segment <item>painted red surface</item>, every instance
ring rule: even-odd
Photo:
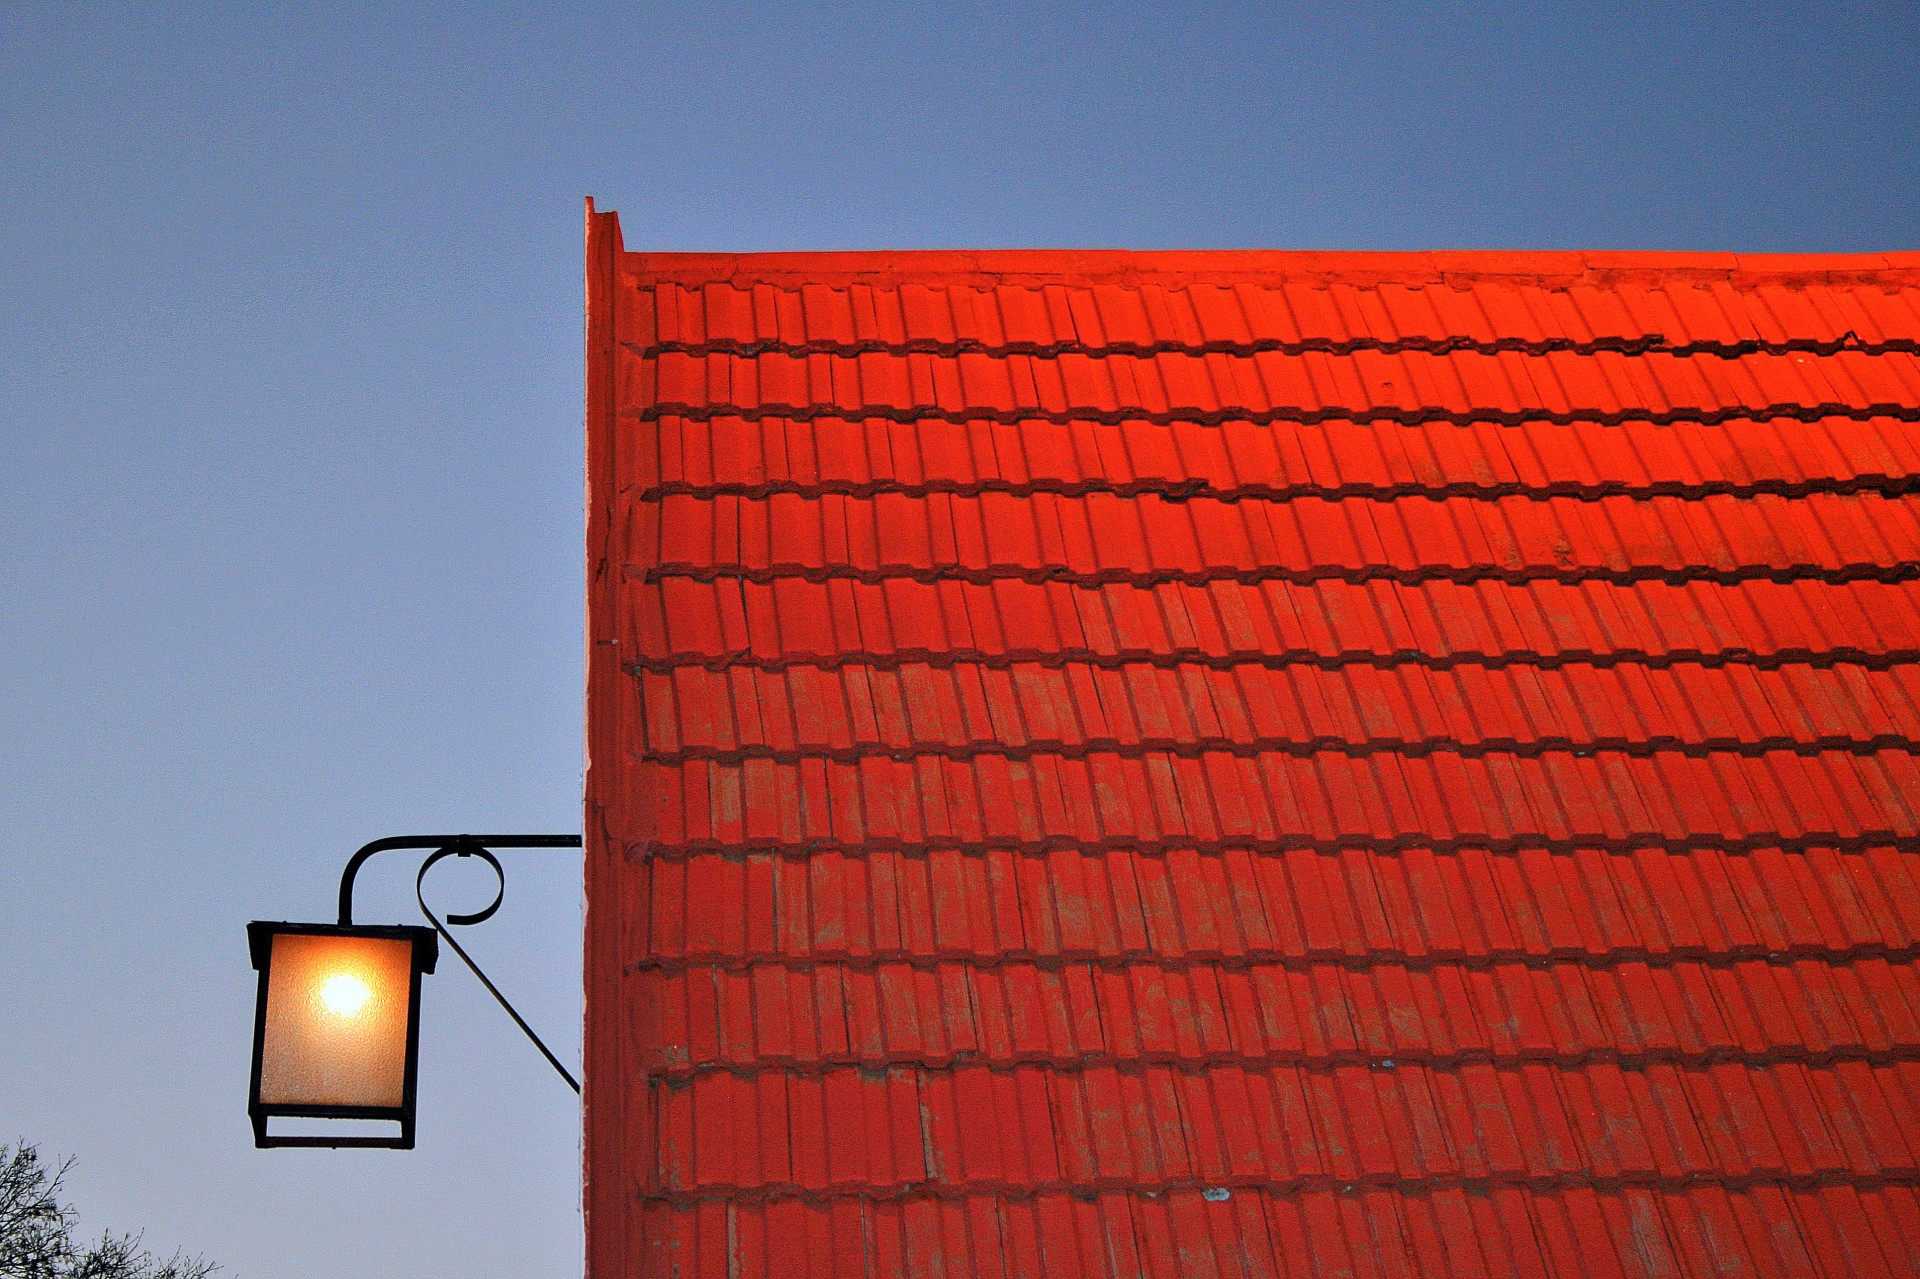
[[[980,253],[628,255],[611,214],[589,219],[590,694],[587,1160],[591,1276],[1904,1276],[1920,1253],[1920,365],[1920,258],[1611,254]]]

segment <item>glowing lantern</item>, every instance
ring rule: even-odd
[[[250,949],[259,980],[249,1110],[258,1146],[368,1146],[411,1149],[414,1139],[421,974],[434,970],[439,946],[433,930],[421,927],[254,922],[248,928]],[[271,1119],[348,1121],[352,1128],[316,1134],[269,1133]],[[369,1120],[399,1124],[398,1133],[365,1131]]]

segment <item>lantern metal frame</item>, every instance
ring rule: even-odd
[[[357,1147],[411,1149],[414,1144],[422,976],[435,970],[438,952],[436,931],[420,926],[357,926],[256,920],[248,925],[249,950],[259,974],[248,1108],[257,1147]],[[266,1103],[260,1101],[273,938],[286,935],[371,938],[408,941],[412,953],[401,1103],[395,1107]],[[399,1135],[345,1132],[325,1134],[273,1134],[268,1131],[268,1120],[275,1118],[398,1122]]]
[[[414,1147],[422,975],[435,971],[439,940],[443,938],[577,1095],[581,1085],[447,929],[484,922],[498,910],[504,897],[505,874],[492,850],[581,848],[584,843],[580,835],[463,835],[397,836],[373,840],[355,852],[342,871],[337,924],[256,921],[248,924],[249,948],[259,976],[248,1108],[257,1148],[302,1147],[410,1149]],[[402,1101],[398,1107],[329,1106],[260,1103],[272,938],[279,934],[368,937],[410,941],[413,946]],[[419,867],[415,881],[417,905],[432,927],[412,925],[356,925],[353,921],[353,891],[359,870],[371,856],[393,850],[430,851]],[[438,917],[425,903],[424,882],[429,869],[448,856],[481,858],[495,873],[498,885],[493,900],[481,910]],[[270,1118],[398,1121],[399,1135],[351,1133],[284,1135],[267,1132]]]

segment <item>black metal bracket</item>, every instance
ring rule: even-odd
[[[416,901],[426,919],[577,1094],[582,1090],[579,1083],[451,934],[446,925],[465,926],[484,922],[498,910],[504,897],[504,871],[491,850],[582,848],[582,837],[575,835],[453,835],[449,836],[395,836],[372,841],[358,850],[343,869],[339,897],[339,924],[351,926],[353,889],[360,867],[375,854],[393,850],[433,850],[420,866],[416,878]],[[481,910],[469,913],[449,913],[444,922],[430,910],[424,899],[424,880],[430,868],[448,856],[481,858],[493,869],[499,882],[494,900]]]

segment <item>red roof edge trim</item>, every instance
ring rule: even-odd
[[[625,1273],[626,1208],[620,1188],[622,1129],[623,1034],[592,1034],[590,1028],[604,1020],[624,1025],[620,987],[617,869],[621,852],[608,837],[599,776],[616,760],[621,723],[617,701],[608,695],[619,679],[617,600],[610,561],[615,403],[614,367],[617,266],[623,250],[617,214],[596,212],[591,196],[585,201],[585,496],[587,605],[586,626],[586,782],[583,814],[586,912],[584,967],[583,1166],[582,1207],[587,1224],[586,1275],[615,1276]],[[596,1178],[596,1167],[609,1175]]]

